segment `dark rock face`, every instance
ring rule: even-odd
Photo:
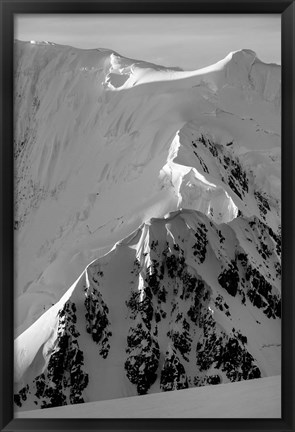
[[[276,289],[261,275],[257,269],[254,269],[249,265],[246,272],[246,279],[249,283],[250,287],[247,292],[247,295],[253,305],[262,310],[268,318],[281,318],[281,299],[279,293],[275,293]]]
[[[209,140],[211,139],[209,139],[202,134],[201,135],[199,139],[197,140],[204,145],[203,146],[209,150],[213,157],[218,157],[218,149],[216,145]]]
[[[203,134],[201,134],[198,138],[192,141],[193,151],[194,154],[198,160],[205,174],[211,174],[201,155],[203,154],[210,153],[210,157],[214,158],[215,162],[220,168],[221,178],[224,183],[228,185],[235,194],[241,199],[242,199],[249,190],[248,183],[249,185],[249,179],[238,158],[233,156],[225,147],[215,143],[208,137]]]
[[[199,340],[196,349],[197,366],[201,376],[196,375],[198,385],[204,385],[211,380],[211,375],[202,376],[202,371],[209,371],[213,368],[225,373],[226,376],[231,382],[261,377],[261,373],[252,356],[248,351],[246,347],[247,342],[247,338],[240,333],[233,330],[228,336],[224,331],[219,329],[209,312],[202,315],[199,325],[203,330],[203,334]]]
[[[279,235],[268,229],[265,223],[255,217],[249,219],[241,217],[239,223],[243,224],[248,241],[255,237],[255,243],[251,248],[262,258],[259,265],[250,257],[245,244],[237,239],[229,226],[225,229],[223,224],[217,225],[196,213],[197,219],[189,229],[190,250],[186,246],[186,239],[173,234],[173,223],[169,222],[172,235],[153,240],[138,255],[129,274],[130,292],[125,302],[127,312],[125,316],[128,324],[122,363],[122,371],[140,396],[155,391],[167,391],[258,378],[262,375],[259,365],[252,354],[250,339],[239,329],[232,328],[235,315],[232,304],[248,308],[254,307],[261,310],[268,319],[279,319],[281,315],[281,302],[279,293],[271,278],[274,273],[280,271],[278,252],[280,245]],[[87,387],[89,379],[97,379],[84,369],[84,354],[79,347],[80,331],[85,330],[84,337],[97,347],[99,361],[108,362],[113,340],[112,336],[109,307],[102,294],[106,294],[100,262],[87,268],[87,284],[81,285],[81,301],[78,315],[74,303],[68,300],[58,315],[57,337],[51,350],[46,367],[31,383],[20,390],[14,397],[15,404],[20,407],[31,397],[37,406],[43,408],[84,402],[83,392]],[[208,256],[218,260],[219,270],[211,276],[211,286],[200,276],[206,267]],[[230,249],[231,257],[227,253],[228,243],[236,238]],[[273,267],[269,275],[264,271],[268,264]],[[209,242],[210,237],[214,239],[214,243]]]
[[[207,379],[207,385],[214,385],[219,384],[221,383],[221,379],[219,375],[215,374],[215,375],[208,376]]]
[[[219,309],[222,313],[223,311],[227,317],[230,317],[231,315],[230,313],[228,304],[225,302],[223,296],[221,296],[220,294],[216,297],[215,302],[215,307]]]
[[[139,324],[134,328],[130,328],[129,334],[127,340],[127,347],[126,351],[128,355],[125,365],[126,374],[128,379],[137,386],[137,391],[139,395],[146,394],[152,384],[157,380],[157,372],[160,354],[159,347],[157,340],[145,329],[143,324]]]
[[[207,166],[201,156],[200,157],[198,153],[194,151],[194,153],[196,157],[199,161],[201,166],[202,166],[204,172],[209,174],[209,171]]]
[[[229,334],[219,327],[208,308],[211,301],[211,290],[200,277],[188,270],[184,251],[179,243],[168,243],[160,244],[156,241],[151,244],[150,265],[145,269],[138,259],[134,264],[133,275],[142,277],[143,283],[142,291],[131,291],[129,299],[126,303],[131,319],[140,324],[129,330],[126,352],[128,356],[125,365],[126,373],[129,380],[136,385],[138,394],[145,394],[160,376],[160,390],[165,391],[187,388],[193,385],[213,385],[222,382],[223,378],[231,382],[261,377],[261,372],[247,346],[247,337],[238,330],[233,329]],[[219,284],[233,297],[240,295],[242,304],[246,302],[245,297],[246,288],[242,286],[241,278],[245,275],[248,264],[248,256],[240,250],[236,252],[236,257],[218,277]],[[207,229],[204,224],[198,224],[194,234],[198,241],[198,262],[202,264],[206,255]],[[160,346],[158,336],[161,325],[168,327],[167,335],[169,348],[165,355],[163,366],[159,369]],[[220,293],[213,304],[231,320],[230,308]],[[193,360],[195,364],[193,375],[189,366]],[[219,238],[225,240],[220,231]]]
[[[229,169],[228,184],[234,192],[238,195],[240,199],[248,192],[248,179],[246,174],[244,170],[243,170],[239,161],[237,158],[233,159],[225,155],[224,158],[224,168]]]
[[[19,407],[23,406],[22,405],[22,402],[25,402],[27,399],[27,395],[29,391],[29,385],[27,385],[21,389],[18,393],[14,395],[14,403]]]
[[[171,351],[166,353],[165,361],[163,368],[161,372],[160,387],[162,391],[167,391],[183,389],[188,388],[188,381],[185,370],[175,352]]]
[[[218,280],[219,284],[232,296],[240,295],[242,304],[246,305],[246,297],[256,307],[262,310],[265,315],[269,318],[281,318],[281,296],[277,288],[273,285],[272,280],[271,273],[263,274],[261,267],[250,261],[250,258],[240,246],[235,252],[235,257],[219,275]],[[281,274],[281,267],[279,259],[280,245],[280,237],[277,235],[262,222],[257,217],[248,220],[248,228],[245,228],[245,232],[249,235],[249,241],[253,238],[257,238],[255,246],[259,256],[263,259],[265,267],[275,272],[276,279],[280,280]]]
[[[165,313],[161,307],[161,302],[166,303],[166,290],[162,284],[164,267],[155,259],[153,259],[144,276],[144,285],[142,289],[142,293],[138,291],[132,291],[126,305],[129,310],[129,315],[131,319],[140,322],[135,326],[130,328],[127,340],[127,349],[126,347],[127,358],[125,362],[125,369],[127,377],[136,386],[138,394],[146,394],[157,378],[157,373],[160,355],[159,345],[157,339],[158,324],[161,320]],[[134,264],[134,269],[132,272],[136,278],[142,273],[139,262],[137,259]],[[156,251],[157,243],[153,242],[151,245],[151,250]]]
[[[172,330],[168,332],[167,336],[170,337],[172,342],[175,349],[179,351],[184,360],[189,361],[189,357],[188,356],[191,350],[192,339],[189,332],[190,324],[184,319],[182,314],[179,314],[179,318],[182,319],[182,326],[181,326],[183,330]]]
[[[264,218],[267,213],[267,212],[271,210],[269,204],[268,200],[265,193],[259,192],[260,191],[255,191],[254,193],[255,199],[256,197],[257,204],[259,208],[261,216]]]
[[[92,275],[92,279],[88,288],[85,288],[85,302],[84,302],[86,310],[85,319],[86,317],[86,331],[91,334],[93,341],[97,343],[100,348],[99,352],[102,357],[105,358],[107,357],[110,349],[110,345],[109,340],[112,335],[110,328],[110,322],[108,318],[109,310],[103,299],[101,294],[98,290],[99,285],[98,278],[103,276],[102,272],[97,272],[96,276]]]
[[[34,394],[34,403],[42,408],[48,408],[70,404],[83,403],[83,390],[88,386],[88,374],[83,370],[84,360],[83,352],[79,348],[78,340],[79,334],[75,327],[76,321],[76,308],[74,303],[68,301],[58,315],[59,319],[57,338],[50,355],[48,364],[45,372],[35,378],[31,390],[28,385],[23,389],[14,397],[15,402],[18,406],[22,405],[21,401],[25,401],[27,393]]]
[[[229,265],[227,269],[226,269],[219,275],[218,280],[219,284],[231,295],[234,297],[237,294],[239,282],[239,275],[237,267],[235,262],[233,260]]]
[[[194,251],[193,254],[198,257],[200,263],[204,263],[206,256],[206,247],[208,242],[207,237],[207,233],[208,231],[205,225],[205,224],[200,223],[197,229],[196,230],[195,235],[197,242],[193,247]]]

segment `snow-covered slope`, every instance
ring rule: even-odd
[[[38,410],[16,412],[16,418],[208,418],[281,418],[281,380],[279,376],[265,378],[233,383],[226,385],[222,384],[213,388],[208,386],[195,389],[182,390],[175,392],[163,393],[104,401],[72,405],[61,407]]]
[[[234,52],[215,65],[193,72],[178,71],[123,57],[107,49],[83,50],[46,43],[15,42],[15,143],[16,323],[15,362],[16,404],[23,409],[115,398],[280,374],[280,66],[263,64],[250,49]]]

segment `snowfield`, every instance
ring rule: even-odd
[[[210,386],[172,392],[113,400],[66,406],[67,407],[52,408],[40,410],[17,412],[15,418],[209,418],[281,418],[281,385],[280,376],[276,376],[225,385],[221,384],[213,388]]]
[[[171,407],[178,399],[171,390],[179,390],[185,399],[200,398],[199,417],[209,415],[202,401],[209,397],[216,401],[216,417],[221,415],[217,394],[225,388],[246,402],[245,415],[280,416],[278,378],[269,378],[281,374],[281,93],[280,65],[262,63],[253,51],[247,49],[231,53],[219,62],[201,70],[187,72],[126,58],[106,49],[81,50],[48,42],[15,42],[15,298],[15,409],[23,412],[66,405],[85,403],[84,415],[97,401],[108,409],[108,399],[120,400],[118,416],[122,415],[130,397],[140,405],[142,398],[151,402],[149,410],[156,418],[161,415],[153,410],[153,400],[171,398]],[[242,405],[234,405],[233,416],[241,416]],[[195,405],[190,405],[186,416],[195,416]]]

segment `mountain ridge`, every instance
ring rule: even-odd
[[[280,257],[281,253],[280,194],[280,66],[262,64],[252,50],[243,50],[229,54],[224,60],[198,71],[185,72],[125,58],[107,50],[83,50],[44,43],[15,43],[15,123],[16,206],[15,213],[17,318],[15,348],[15,404],[23,410],[121,397],[270,376],[280,374]]]
[[[276,250],[277,244],[268,239],[268,259],[263,266],[253,263],[238,241],[232,260],[228,250],[233,238],[225,227],[207,221],[207,228],[202,221],[207,218],[202,213],[191,210],[180,210],[160,219],[152,219],[103,257],[89,264],[86,270],[57,304],[16,340],[16,352],[20,353],[25,370],[14,373],[20,382],[28,369],[36,370],[35,354],[44,344],[43,353],[44,359],[38,355],[38,369],[43,371],[40,376],[36,371],[33,383],[28,384],[26,393],[35,392],[34,402],[42,407],[56,406],[67,401],[64,391],[60,389],[52,394],[50,381],[57,384],[68,370],[77,370],[78,365],[63,366],[60,371],[54,366],[59,358],[63,365],[68,354],[75,348],[81,359],[79,371],[80,395],[77,399],[69,397],[68,403],[81,403],[86,378],[93,383],[103,380],[101,373],[106,374],[106,370],[119,367],[112,364],[124,347],[126,357],[119,368],[136,387],[138,394],[144,394],[157,382],[157,389],[164,391],[198,385],[256,378],[269,371],[278,372],[260,356],[260,366],[250,353],[253,348],[253,342],[248,346],[248,338],[243,331],[244,327],[237,315],[241,314],[240,305],[256,317],[255,333],[259,333],[259,327],[268,325],[279,345],[280,291],[268,282],[265,273],[272,255],[275,260],[271,272],[276,273],[278,260]],[[218,261],[213,265],[211,257],[209,267],[219,269],[214,278],[208,276],[208,261],[213,251],[207,232],[211,225],[221,246],[213,252]],[[106,369],[96,366],[95,379],[92,375],[90,365],[92,356],[96,358],[98,354],[102,357]],[[125,396],[118,392],[117,384],[108,380],[110,398]],[[26,360],[25,350],[29,339],[37,344],[30,359]],[[112,280],[121,272],[120,282],[125,294],[120,294]],[[54,335],[60,335],[57,343],[51,332],[42,335],[40,340],[40,327],[54,329]],[[98,400],[105,397],[105,387],[103,393],[87,395],[85,400]],[[199,372],[190,372],[196,349]],[[187,223],[192,236],[176,239],[175,233],[187,236]],[[126,329],[121,333],[125,315],[130,316]],[[66,352],[62,341],[65,337],[71,340]],[[165,376],[166,369],[176,377],[172,381]],[[16,399],[20,406],[27,404],[21,401],[23,389]],[[79,342],[88,332],[91,336],[80,346]],[[159,363],[160,353],[166,353],[165,363]],[[226,352],[230,352],[230,360],[235,366],[225,360]],[[256,223],[250,221],[249,228],[256,229]],[[273,335],[268,334],[267,340],[274,342]],[[254,350],[256,359],[259,351],[258,345]],[[110,362],[108,366],[108,356],[113,350]],[[166,235],[161,234],[164,223]],[[230,297],[237,300],[234,306]],[[47,323],[46,314],[52,318]],[[272,284],[277,279],[272,276]],[[191,245],[192,239],[198,242]],[[219,349],[224,351],[223,358]],[[34,408],[30,404],[27,409]],[[253,283],[256,291],[251,288]],[[38,391],[40,385],[43,391]],[[83,292],[85,297],[83,306]],[[64,316],[66,328],[63,323]]]

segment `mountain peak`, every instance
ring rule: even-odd
[[[233,51],[229,53],[227,57],[229,56],[233,57],[237,57],[240,56],[256,58],[257,56],[256,52],[250,49],[242,49],[234,51]]]
[[[149,63],[125,58],[109,50],[84,50],[63,46],[46,46],[24,42],[15,48],[15,132],[14,136],[15,182],[15,236],[17,256],[16,300],[17,336],[15,343],[15,404],[22,409],[55,406],[237,381],[278,374],[280,370],[280,141],[280,70],[259,62],[251,49],[231,53],[222,61],[205,69],[187,72],[172,71]]]

